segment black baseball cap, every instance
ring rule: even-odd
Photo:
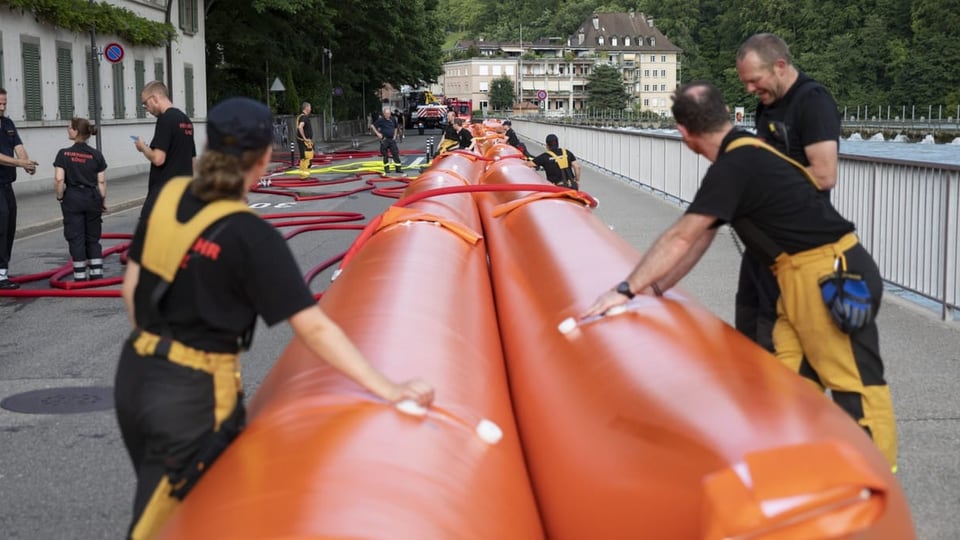
[[[554,134],[548,134],[545,141],[547,146],[550,147],[557,147],[558,145],[558,139],[556,135]]]
[[[263,149],[271,145],[273,137],[273,118],[271,112],[263,103],[244,97],[236,97],[223,100],[212,108],[208,113],[207,122],[208,149],[236,156],[242,155],[244,151]]]

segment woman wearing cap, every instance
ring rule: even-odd
[[[134,515],[129,533],[132,538],[152,537],[210,464],[242,429],[245,415],[238,365],[238,353],[249,346],[257,314],[269,325],[288,320],[297,336],[316,354],[379,397],[390,402],[411,399],[424,406],[431,404],[434,390],[420,379],[397,384],[372,367],[337,325],[317,306],[283,237],[242,202],[250,187],[258,183],[271,158],[272,117],[266,106],[246,98],[230,98],[208,112],[208,147],[198,162],[194,178],[173,178],[148,205],[131,244],[122,295],[135,329],[123,347],[116,376],[115,397],[119,426],[137,475]]]

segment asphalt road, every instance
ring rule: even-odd
[[[0,409],[0,537],[22,539],[122,538],[129,519],[134,479],[111,409],[79,414],[23,414]],[[888,293],[879,316],[882,346],[897,410],[901,450],[900,479],[912,506],[919,539],[960,539],[960,357],[960,323],[939,321],[935,312]],[[56,298],[20,299],[0,298],[0,399],[37,389],[111,387],[120,345],[131,327],[118,299]],[[683,211],[675,204],[585,166],[581,187],[602,202],[595,214],[638,249],[646,249],[658,234]],[[682,287],[725,321],[733,320],[733,300],[739,257],[729,234],[724,230]],[[254,194],[249,201],[262,213],[301,211],[348,211],[361,213],[370,220],[393,201],[365,192],[342,198],[297,202],[283,196]],[[17,275],[54,268],[66,262],[66,247],[60,230],[48,229],[17,240],[13,251]],[[291,336],[286,324],[269,329],[260,326],[252,349],[242,357],[246,390],[251,396]],[[304,270],[347,249],[357,232],[351,231],[300,234],[289,243]],[[131,232],[140,210],[135,206],[106,216],[105,232]],[[123,269],[117,257],[106,260],[107,275],[120,275]],[[401,147],[405,149],[422,148],[426,138],[413,134]],[[311,283],[316,292],[326,287],[331,273],[328,269]],[[339,191],[348,187],[342,185],[303,191]]]

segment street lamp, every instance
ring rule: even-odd
[[[323,53],[327,55],[328,61],[327,68],[328,66],[328,72],[330,88],[329,105],[330,116],[331,132],[332,130],[332,126],[335,121],[333,115],[333,97],[334,91],[332,81],[332,50],[327,48],[323,48]],[[332,133],[331,136],[332,139]]]

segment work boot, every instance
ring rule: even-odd
[[[86,262],[81,262],[79,263],[73,263],[73,273],[74,281],[88,281]]]
[[[20,288],[19,284],[13,282],[8,279],[2,279],[0,282],[0,290],[14,290]]]
[[[399,174],[400,173],[402,173],[402,168],[399,164],[395,166],[395,172]]]
[[[91,259],[89,267],[89,280],[98,280],[104,278],[103,265],[103,259]]]

